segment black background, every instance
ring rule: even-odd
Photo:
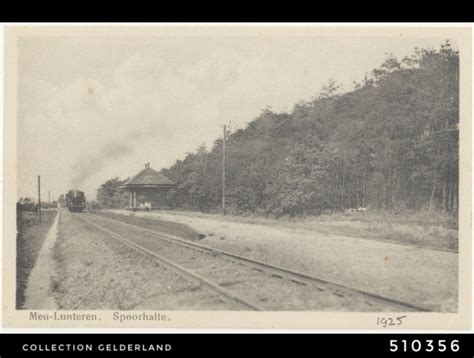
[[[50,357],[61,356],[72,356],[76,357],[89,355],[112,356],[183,356],[189,357],[202,356],[206,357],[249,356],[265,357],[269,356],[298,357],[323,357],[327,356],[342,357],[359,357],[373,354],[378,357],[406,356],[425,357],[474,357],[473,337],[469,334],[401,334],[386,333],[374,334],[252,334],[197,334],[4,334],[0,335],[0,354],[2,358],[46,356]],[[64,352],[25,352],[22,348],[24,344],[35,344],[44,346],[52,343],[92,344],[95,350],[99,344],[170,344],[172,348],[169,352],[139,352],[135,351],[123,352]],[[406,339],[409,347],[414,339],[421,341],[422,347],[426,347],[425,340],[433,339],[435,348],[438,341],[444,339],[447,347],[446,352],[427,352],[423,349],[418,352],[403,352],[401,341]],[[455,339],[459,341],[460,350],[456,353],[450,352],[450,342]],[[399,351],[394,353],[390,352],[390,341],[394,339],[398,340]]]
[[[155,1],[114,2],[85,0],[80,2],[50,1],[20,2],[4,2],[0,14],[0,22],[338,22],[473,22],[473,13],[466,4],[466,9],[462,8],[461,2],[457,3],[453,1],[448,3],[429,1],[406,2],[354,1],[349,2],[337,1],[321,1],[317,2],[299,1],[286,2],[272,1],[207,2],[201,1],[188,2],[182,1]]]

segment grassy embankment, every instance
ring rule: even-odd
[[[364,238],[384,240],[396,243],[400,243],[439,249],[458,250],[458,224],[455,217],[439,212],[417,211],[407,211],[403,213],[394,213],[379,211],[381,212],[372,212],[365,215],[358,215],[348,216],[341,214],[335,214],[314,218],[308,221],[307,225],[320,230],[351,236],[356,236]]]
[[[186,225],[170,221],[140,217],[135,215],[134,213],[130,213],[130,216],[124,216],[111,213],[104,211],[92,211],[92,213],[98,214],[104,217],[107,217],[113,219],[117,219],[133,225],[137,225],[146,229],[158,231],[171,235],[193,241],[200,240],[204,235],[197,232],[197,231]]]
[[[346,215],[342,213],[335,213],[327,215],[300,217],[281,217],[277,219],[253,215],[242,216],[238,215],[204,214],[193,212],[177,212],[188,215],[200,217],[210,217],[221,220],[285,227],[368,239],[381,240],[396,243],[437,249],[458,251],[458,225],[457,218],[439,211],[419,210],[421,211],[409,210],[398,213],[374,210],[363,214]]]
[[[16,305],[17,309],[21,309],[24,305],[25,299],[24,295],[27,284],[28,277],[35,263],[41,247],[52,224],[57,213],[56,210],[42,212],[42,222],[40,223],[36,212],[28,212],[26,211],[17,213],[17,255],[16,266],[17,270],[16,279],[17,284],[16,293]]]

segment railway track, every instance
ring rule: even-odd
[[[258,311],[262,310],[261,308],[254,304],[227,290],[221,286],[201,276],[166,258],[147,248],[137,244],[121,235],[114,232],[88,219],[81,217],[81,219],[102,231],[126,245],[137,251],[150,256],[157,260],[161,265],[190,281],[193,283],[198,284],[212,294],[218,294],[223,301],[233,301],[250,309]]]
[[[320,309],[319,302],[323,302],[323,309],[336,309],[355,302],[365,311],[430,311],[430,309],[325,279],[303,273],[204,245],[167,234],[147,229],[100,215],[88,213],[80,215],[81,219],[126,245],[144,254],[151,256],[165,267],[192,282],[197,283],[204,289],[225,301],[231,301],[251,310],[296,310],[304,308],[305,310]],[[267,292],[266,287],[274,287]],[[156,239],[160,240],[159,246]]]

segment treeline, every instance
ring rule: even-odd
[[[436,208],[455,213],[458,206],[459,55],[447,41],[437,50],[417,49],[411,57],[399,60],[390,55],[381,66],[356,85],[354,91],[342,94],[334,80],[325,86],[317,98],[296,104],[291,113],[275,113],[268,108],[244,128],[229,133],[226,139],[227,205],[234,211],[269,213],[279,215],[318,214],[326,210],[340,210],[351,207],[368,206],[385,209],[414,208]],[[219,208],[221,204],[222,173],[222,137],[208,150],[203,146],[161,173],[178,183],[177,205],[206,211]]]
[[[440,210],[455,214],[458,208],[459,76],[459,55],[447,41],[438,49],[416,49],[412,56],[400,60],[391,55],[350,92],[342,93],[336,82],[330,81],[315,98],[295,104],[291,113],[275,113],[268,107],[244,128],[230,131],[226,136],[226,201],[228,209],[238,213],[253,212],[280,216],[313,214],[361,206],[392,210],[404,208]],[[178,184],[175,206],[204,211],[218,210],[221,205],[222,181],[222,138],[218,138],[209,150],[204,146],[160,172]]]
[[[93,209],[102,208],[124,208],[128,206],[129,202],[129,194],[123,189],[121,187],[129,178],[122,180],[117,177],[105,181],[97,191],[96,201],[91,203],[90,204]]]

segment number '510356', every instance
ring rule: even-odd
[[[458,352],[460,349],[459,340],[453,340],[449,342],[445,340],[410,340],[398,340],[390,340],[390,348],[389,348],[391,352],[398,352],[396,351],[407,352],[411,351],[416,352],[422,351],[429,352],[437,351],[435,352],[446,352],[444,351]]]

